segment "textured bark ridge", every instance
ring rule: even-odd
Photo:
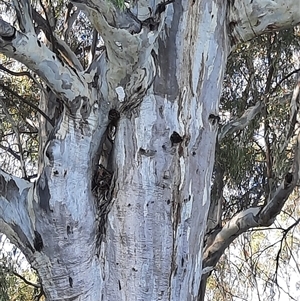
[[[54,51],[41,42],[35,33],[32,18],[42,26],[43,18],[30,8],[29,1],[15,1],[19,29],[0,19],[0,51],[10,57],[17,59],[39,75],[48,86],[42,104],[53,122],[53,127],[41,122],[40,174],[35,184],[9,175],[0,170],[0,228],[24,253],[32,265],[39,273],[47,300],[198,300],[202,272],[202,249],[210,198],[210,189],[218,124],[218,110],[221,86],[230,44],[227,32],[229,27],[231,43],[254,37],[253,30],[239,29],[249,19],[236,13],[237,1],[229,1],[230,5],[222,1],[188,1],[174,2],[142,1],[132,2],[131,7],[120,10],[111,2],[104,0],[71,1],[85,13],[105,43],[105,48],[99,57],[95,57],[86,71],[64,40],[48,32]],[[207,262],[220,246],[218,237],[204,254]],[[247,213],[252,223],[261,223],[252,211]],[[259,215],[262,219],[270,212],[265,208]],[[238,123],[242,126],[248,122],[246,117]],[[258,2],[252,1],[251,8],[255,8]],[[256,30],[260,34],[265,28]]]

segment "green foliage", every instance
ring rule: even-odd
[[[279,33],[272,33],[259,37],[253,41],[241,45],[232,53],[228,62],[220,108],[223,125],[229,120],[239,117],[250,107],[260,101],[264,104],[264,108],[250,123],[246,128],[226,137],[219,146],[216,154],[217,162],[225,172],[225,183],[228,189],[234,192],[229,201],[233,204],[240,204],[234,210],[230,209],[230,213],[225,213],[227,218],[239,211],[257,203],[259,197],[262,200],[267,197],[272,188],[276,187],[290,167],[293,156],[293,140],[283,149],[287,134],[287,124],[289,123],[290,105],[291,96],[296,82],[295,71],[295,53],[300,51],[299,38],[295,35],[293,30],[289,29]]]
[[[290,104],[293,91],[297,83],[297,56],[300,52],[300,39],[291,28],[279,33],[272,33],[259,37],[252,41],[238,46],[231,55],[228,62],[220,108],[222,124],[242,116],[245,111],[259,101],[263,103],[264,107],[258,115],[244,129],[227,136],[217,147],[216,158],[215,179],[218,179],[217,173],[221,170],[224,174],[223,178],[222,195],[224,199],[222,206],[222,225],[238,212],[253,206],[263,204],[270,196],[290,169],[293,162],[296,132],[290,121]],[[277,300],[278,295],[291,300],[296,296],[291,294],[287,288],[292,287],[291,280],[287,278],[292,274],[296,278],[300,276],[297,268],[297,257],[300,247],[297,230],[300,214],[300,207],[295,199],[299,199],[299,191],[295,191],[286,204],[282,213],[275,223],[273,230],[268,229],[246,233],[235,240],[223,256],[207,282],[207,300],[251,300],[259,296],[260,300]]]
[[[117,6],[120,10],[124,10],[126,6],[125,5],[125,1],[123,0],[109,0],[112,1],[113,4]]]
[[[0,71],[0,87],[2,96],[0,103],[0,118],[2,122],[0,124],[0,142],[1,164],[4,169],[14,174],[24,176],[24,172],[28,177],[36,172],[36,167],[34,164],[38,158],[38,148],[39,146],[38,135],[39,115],[36,109],[39,102],[39,91],[37,86],[33,80],[27,76],[13,76],[6,71],[5,66],[9,66],[15,64],[11,61],[2,56],[2,71]],[[24,67],[15,65],[14,70],[14,74],[30,74]],[[26,164],[26,173],[24,171]]]
[[[0,267],[0,282],[1,286],[0,291],[0,301],[14,301],[12,300],[21,301],[32,301],[38,293],[37,289],[27,284],[21,279],[10,272],[9,272],[2,267]],[[22,274],[22,278],[23,277],[32,282],[37,282],[37,277],[34,273],[27,271]]]
[[[0,301],[9,301],[9,293],[8,295],[9,285],[10,285],[8,281],[7,280],[5,271],[1,266],[1,262],[0,264]]]
[[[10,244],[8,240],[4,236],[0,234],[0,242],[1,246],[0,259],[0,301],[33,301],[37,295],[40,295],[40,289],[38,284],[38,279],[37,275],[29,266],[26,262],[23,255],[17,248]],[[45,300],[40,298],[40,301]]]

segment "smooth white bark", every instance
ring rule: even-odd
[[[233,0],[235,1],[230,1],[228,18],[229,32],[231,38],[232,44],[236,44],[242,41],[247,41],[265,32],[277,30],[297,25],[300,19],[299,0],[279,0],[275,1],[271,0]]]
[[[223,76],[231,42],[254,37],[252,26],[244,26],[249,20],[243,10],[236,11],[241,2],[234,2],[227,13],[227,1],[185,1],[168,5],[165,12],[156,13],[157,3],[139,2],[139,12],[147,10],[152,12],[148,18],[139,21],[126,11],[120,11],[108,1],[72,1],[86,12],[92,23],[102,36],[107,48],[85,73],[61,62],[54,53],[37,40],[29,25],[27,16],[23,14],[23,32],[17,31],[2,20],[0,26],[0,51],[20,61],[39,74],[63,103],[64,110],[43,150],[43,168],[36,185],[21,182],[31,191],[27,198],[28,208],[23,208],[25,219],[18,220],[16,212],[12,211],[11,221],[3,219],[5,205],[13,211],[13,202],[8,202],[1,185],[0,204],[5,233],[11,238],[15,235],[12,224],[17,224],[25,237],[19,234],[16,243],[28,257],[32,265],[38,270],[48,300],[198,300],[202,273],[207,274],[210,269],[202,270],[202,248],[210,197],[210,190],[218,122],[218,110]],[[204,257],[219,253],[227,242],[242,229],[259,224],[257,220],[258,208],[240,214],[225,227]],[[97,171],[111,175],[106,193],[92,194],[92,184],[101,158],[102,167]],[[276,13],[260,17],[260,10],[267,6],[266,2],[251,2],[250,7],[253,17],[272,22]],[[279,27],[291,23],[289,15],[282,15]],[[121,117],[112,121],[110,115],[112,109],[118,111]],[[255,34],[261,34],[267,27],[258,25]],[[108,135],[113,135],[111,146],[106,145]],[[234,30],[228,35],[227,30],[234,21]],[[20,193],[15,195],[16,203],[22,200]],[[266,208],[259,217],[268,216]],[[300,18],[295,12],[293,22]],[[273,8],[282,9],[279,2]],[[101,188],[103,178],[97,185]]]

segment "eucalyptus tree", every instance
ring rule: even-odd
[[[217,147],[211,199],[212,206],[217,203],[217,207],[211,207],[207,230],[207,238],[214,235],[237,214],[251,207],[263,206],[271,198],[273,193],[290,170],[293,163],[299,127],[298,123],[299,81],[299,58],[300,42],[298,34],[299,28],[265,34],[238,46],[231,53],[227,63],[220,106],[221,121]],[[295,189],[285,204],[280,216],[276,219],[271,228],[253,228],[245,233],[230,246],[214,271],[208,285],[207,300],[231,300],[238,297],[250,300],[256,298],[278,300],[284,298],[297,299],[297,255],[300,246],[296,226],[300,223],[299,206],[299,189]],[[210,245],[208,239],[206,245]]]
[[[204,235],[207,230],[206,221],[210,205],[210,193],[219,120],[219,104],[226,63],[232,48],[265,32],[293,26],[300,22],[299,1],[171,1],[138,1],[126,2],[98,0],[74,1],[67,3],[64,16],[58,16],[56,10],[63,2],[35,2],[14,0],[12,8],[15,12],[16,22],[9,23],[2,19],[0,25],[0,52],[24,65],[41,79],[41,91],[40,108],[38,173],[36,181],[31,181],[23,174],[21,178],[0,170],[0,229],[21,250],[38,273],[48,300],[198,300],[202,298],[206,276],[211,271],[226,248],[234,238],[251,227],[271,225],[298,180],[298,149],[294,151],[295,159],[290,171],[265,205],[248,208],[240,212],[216,232],[209,231],[203,253]],[[245,126],[261,107],[258,103],[234,123],[229,123],[219,135],[221,137],[232,128]],[[209,218],[214,208],[218,208],[218,203],[212,203]],[[84,26],[80,33],[79,18]]]

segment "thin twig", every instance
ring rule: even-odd
[[[10,114],[2,97],[0,97],[0,103],[4,112],[4,113],[11,124],[14,131],[16,135],[17,142],[19,151],[21,168],[22,172],[22,176],[23,178],[27,178],[27,175],[25,167],[25,162],[23,154],[23,150],[21,140],[20,134],[18,128]]]
[[[53,122],[51,120],[46,114],[45,112],[44,112],[34,104],[31,102],[27,100],[23,97],[9,88],[0,83],[0,87],[4,90],[10,93],[14,96],[18,98],[23,102],[25,103],[32,108],[42,115],[53,127]]]
[[[19,278],[25,283],[28,285],[32,286],[38,289],[41,289],[41,286],[28,280],[24,277],[18,273],[14,271],[11,271],[12,274]]]
[[[296,69],[285,76],[279,81],[273,89],[272,89],[270,94],[274,93],[281,84],[284,81],[294,74],[299,72],[300,70],[300,68]]]

